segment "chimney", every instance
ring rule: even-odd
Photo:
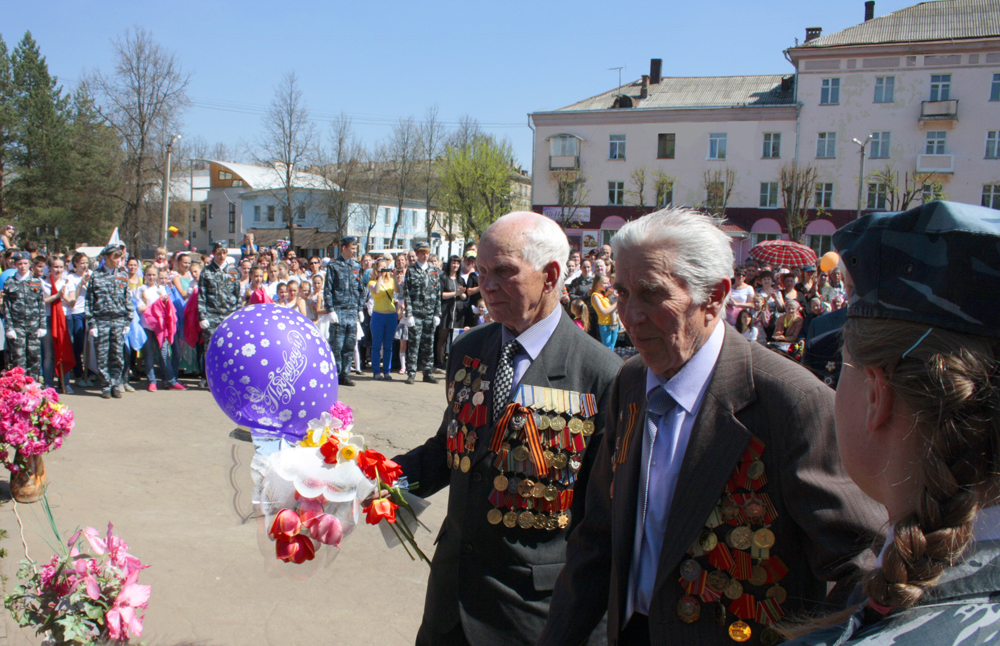
[[[661,75],[662,59],[655,58],[657,59],[651,59],[650,70],[650,84],[659,84],[661,79]]]
[[[822,27],[806,27],[806,33],[805,42],[809,42],[816,39],[820,37],[822,33]]]
[[[649,76],[645,75],[642,75],[642,81],[639,98],[644,99],[648,97]]]
[[[874,18],[875,0],[867,0],[865,3],[865,14],[864,21],[866,22]]]

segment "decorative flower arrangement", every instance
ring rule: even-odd
[[[366,448],[363,437],[353,434],[353,412],[347,405],[337,402],[329,411],[310,421],[305,437],[294,446],[283,442],[280,449],[269,456],[258,455],[255,459],[260,477],[255,499],[266,518],[268,538],[275,543],[275,557],[283,562],[301,564],[314,559],[323,545],[339,548],[342,540],[360,520],[360,514],[364,513],[368,524],[376,525],[385,520],[411,557],[430,562],[417,545],[411,527],[396,514],[398,509],[405,509],[414,523],[421,522],[401,493],[406,489],[400,466],[377,451]]]
[[[31,456],[44,454],[60,447],[64,436],[70,433],[74,424],[73,413],[64,405],[59,403],[59,396],[53,388],[44,388],[25,373],[22,368],[13,368],[0,375],[0,441],[3,445],[0,455],[4,465],[14,474],[24,470],[26,459]]]
[[[786,351],[786,354],[796,361],[800,361],[802,357],[804,350],[804,341],[800,340],[790,345],[789,346]]]
[[[41,566],[29,560],[22,561],[17,575],[23,583],[5,598],[4,603],[19,626],[36,626],[36,634],[47,633],[56,644],[128,643],[131,638],[140,636],[143,628],[141,611],[147,607],[151,586],[137,583],[140,571],[148,567],[128,552],[129,546],[114,532],[110,522],[105,537],[101,539],[98,530],[89,527],[76,532],[65,545],[56,541],[62,553],[54,555],[49,562]],[[51,513],[47,499],[43,497],[43,506],[51,521]],[[88,544],[89,553],[81,552],[84,541]]]

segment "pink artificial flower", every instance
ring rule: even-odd
[[[93,573],[89,570],[93,569],[88,567],[88,559],[79,558],[74,561],[74,570],[80,579],[84,579],[88,596],[93,600],[99,599],[101,595],[101,590],[97,580]],[[90,561],[93,562],[92,558]]]
[[[351,408],[342,402],[338,401],[330,408],[329,412],[331,416],[340,420],[343,424],[342,428],[345,428],[353,424],[353,413]]]
[[[131,636],[140,637],[143,628],[141,618],[134,612],[138,608],[146,608],[151,591],[151,585],[140,585],[136,583],[139,571],[135,570],[128,575],[119,594],[105,618],[110,638],[117,640],[125,640]]]
[[[341,522],[337,517],[327,514],[319,514],[304,523],[309,530],[311,537],[325,544],[334,546],[339,548],[343,535],[343,530]]]
[[[103,555],[107,549],[106,541],[98,537],[98,530],[92,527],[89,527],[83,530],[83,534],[90,546],[92,551],[98,555]]]

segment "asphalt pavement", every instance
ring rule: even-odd
[[[206,390],[146,392],[144,381],[121,399],[102,400],[95,389],[62,398],[75,414],[76,426],[61,449],[45,456],[49,484],[48,496],[64,541],[79,526],[93,526],[104,532],[109,520],[135,556],[151,567],[141,573],[139,582],[153,585],[141,641],[151,646],[344,644],[385,646],[412,644],[419,626],[428,574],[427,564],[411,561],[402,547],[387,548],[379,529],[362,524],[345,540],[336,559],[310,577],[298,580],[270,574],[258,543],[258,523],[252,516],[250,463],[253,445],[229,436],[234,427]],[[443,384],[405,384],[397,373],[392,384],[357,376],[355,388],[341,388],[339,399],[354,408],[355,432],[364,436],[369,446],[391,456],[421,443],[437,429],[446,402]],[[9,553],[0,563],[7,592],[16,584],[17,564],[25,555],[4,471],[0,476],[0,525],[9,535],[1,544]],[[54,552],[46,540],[50,534],[39,504],[16,505],[31,559],[45,563]],[[432,531],[419,533],[418,541],[429,557],[447,506],[446,490],[428,499],[432,504],[421,518]],[[19,628],[5,611],[5,625],[0,624],[0,645],[40,644],[41,638]]]

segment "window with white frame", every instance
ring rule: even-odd
[[[998,146],[998,141],[1000,141],[1000,131],[996,130],[992,130],[987,133],[985,157],[987,159],[996,159],[1000,158],[1000,146]]]
[[[220,170],[219,173],[219,180],[222,181],[226,181],[234,179],[232,173]]]
[[[1000,209],[1000,184],[988,184],[983,186],[983,190],[982,205],[994,209]]]
[[[945,155],[946,131],[927,131],[926,141],[925,154],[930,155]]]
[[[833,183],[817,183],[815,189],[814,207],[818,208],[832,208]]]
[[[874,103],[892,103],[894,100],[894,76],[888,76],[884,77],[876,77],[875,82]]]
[[[708,159],[721,160],[726,159],[727,145],[727,133],[709,133],[709,150]]]
[[[930,201],[943,199],[943,188],[941,184],[922,184],[921,194],[922,202],[926,203]]]
[[[624,205],[624,182],[616,181],[608,181],[608,205]]]
[[[830,105],[839,104],[839,92],[840,78],[827,78],[821,80],[821,90],[820,105]]]
[[[254,207],[254,211],[253,220],[258,223],[261,219],[261,208],[259,205],[255,205]]]
[[[776,208],[778,205],[778,182],[761,182],[760,185],[759,206],[762,208]]]
[[[869,150],[870,152],[869,157],[873,159],[888,159],[890,156],[890,131],[879,131],[872,133],[871,145]]]
[[[763,139],[762,158],[769,159],[773,159],[780,158],[781,133],[763,133]]]
[[[887,203],[887,196],[888,188],[885,183],[868,183],[867,206],[868,209],[881,210],[885,210]]]
[[[556,136],[549,139],[550,151],[550,156],[557,157],[565,156],[570,157],[575,157],[579,155],[579,140],[575,137],[566,135]]]
[[[990,101],[1000,101],[1000,74],[994,74],[992,78],[991,88],[990,95]]]
[[[814,250],[817,256],[818,257],[822,256],[833,249],[832,239],[832,235],[826,234],[808,234],[804,236],[805,238],[805,244]]]
[[[626,135],[622,134],[610,135],[609,159],[616,160],[625,160]]]
[[[931,82],[930,101],[945,101],[950,99],[950,92],[951,74],[938,74],[931,76]]]
[[[820,159],[830,159],[835,158],[836,144],[836,132],[818,132],[816,157]]]
[[[755,246],[761,242],[772,240],[777,240],[781,238],[781,234],[777,233],[752,233],[750,237],[750,245],[751,247]]]

